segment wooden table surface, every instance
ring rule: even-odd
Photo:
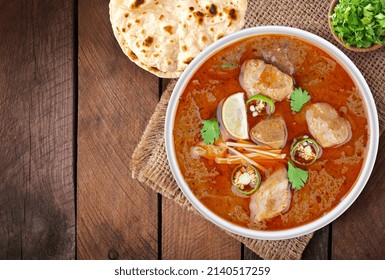
[[[129,166],[130,158],[161,95],[162,90],[168,81],[160,79],[136,66],[123,54],[113,35],[108,14],[108,0],[40,0],[0,0],[0,186],[0,259],[257,259],[256,255],[202,218],[190,213],[131,178]],[[303,254],[303,259],[385,259],[385,182],[384,176],[385,154],[385,135],[382,133],[376,166],[364,191],[348,211],[330,225],[318,231]]]

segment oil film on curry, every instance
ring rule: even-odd
[[[362,99],[351,78],[341,65],[321,49],[300,39],[283,35],[259,35],[234,43],[213,55],[200,66],[189,81],[179,100],[173,131],[175,152],[180,171],[195,197],[213,212],[226,220],[246,228],[265,230],[278,230],[292,228],[314,221],[335,207],[354,185],[362,167],[368,142],[368,122]],[[242,28],[248,1],[173,1],[173,6],[167,1],[145,1],[111,0],[110,5],[110,15],[114,33],[122,49],[130,59],[143,68],[161,77],[179,77],[186,67],[199,52],[217,39]]]

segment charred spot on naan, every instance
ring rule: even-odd
[[[135,9],[142,5],[143,3],[144,5],[145,0],[135,0],[135,2],[131,5],[131,9]]]
[[[235,9],[231,9],[228,14],[229,14],[229,17],[233,20],[237,20],[237,11]]]
[[[134,61],[138,59],[137,55],[131,50],[128,55],[130,59]]]
[[[155,39],[151,36],[148,36],[143,42],[143,46],[148,47],[149,47],[153,44],[154,40]]]
[[[232,24],[238,20],[238,13],[236,9],[232,8],[233,9],[224,9],[225,14],[226,13],[229,20],[228,27],[232,25]]]
[[[203,12],[199,11],[195,12],[193,14],[199,25],[202,25],[204,20],[205,14]]]
[[[190,64],[194,58],[192,57],[190,57],[188,58],[182,62],[186,63],[184,64]]]
[[[217,6],[213,4],[212,4],[209,9],[209,13],[212,15],[216,15],[217,13]]]
[[[152,71],[157,72],[162,72],[156,67],[151,67]]]
[[[173,26],[167,25],[168,26],[164,26],[163,29],[171,35],[174,33]]]

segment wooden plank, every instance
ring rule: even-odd
[[[154,259],[158,257],[157,194],[130,177],[129,162],[133,151],[158,101],[158,78],[137,67],[124,55],[114,37],[109,20],[108,7],[109,0],[86,1],[79,0],[79,95],[78,106],[79,110],[78,143],[78,255],[79,259]]]
[[[163,208],[162,215],[162,259],[241,259],[241,247],[240,243],[212,223],[206,220],[202,217],[194,213],[189,212],[170,200],[164,198],[162,204]]]
[[[73,162],[73,99],[74,95],[73,76],[73,1],[45,0],[47,1],[0,1],[0,32],[2,39],[0,46],[0,68],[3,72],[0,76],[0,140],[1,144],[0,163],[0,259],[75,259],[75,224]]]
[[[260,257],[255,253],[251,250],[245,246],[243,246],[243,259],[246,260],[264,260]]]
[[[376,164],[371,177],[368,183],[358,198],[348,210],[339,218],[334,222],[332,227],[333,231],[332,240],[332,259],[385,259],[385,217],[384,213],[385,197],[384,167],[385,163],[385,133],[383,133],[380,139],[380,144]]]
[[[309,260],[326,260],[330,258],[329,253],[330,255],[330,248],[331,244],[329,238],[330,231],[331,226],[326,226],[315,232],[312,239],[310,241],[308,245],[304,251],[302,257],[302,259]]]

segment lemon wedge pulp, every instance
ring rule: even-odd
[[[246,107],[244,99],[244,92],[240,92],[232,95],[227,98],[223,104],[222,111],[222,120],[225,127],[229,134],[238,139],[248,139],[248,125],[247,118]]]

